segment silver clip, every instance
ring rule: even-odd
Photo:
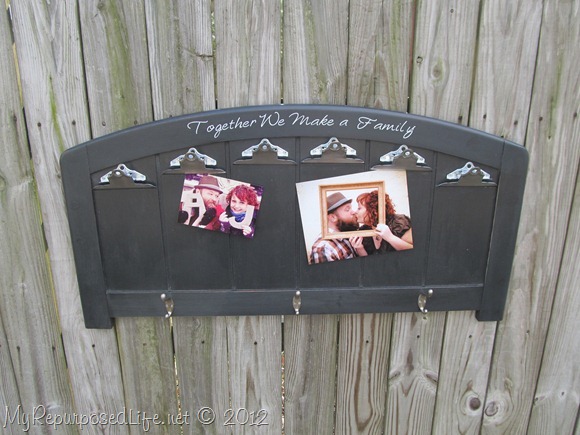
[[[170,162],[170,168],[181,168],[182,162],[187,161],[194,163],[195,162],[202,162],[206,166],[214,167],[218,164],[216,160],[204,154],[199,153],[196,148],[192,147],[184,154],[177,157]]]
[[[355,149],[346,144],[341,143],[336,137],[332,137],[328,142],[320,145],[314,148],[310,151],[310,155],[316,157],[320,157],[323,153],[329,149],[333,151],[343,150],[347,157],[356,157],[357,153]]]
[[[130,178],[135,182],[142,182],[146,181],[146,176],[134,170],[129,169],[125,164],[119,164],[116,169],[113,170],[104,175],[100,179],[101,183],[110,183],[111,177],[121,178],[122,177],[126,177]]]
[[[160,295],[160,299],[164,302],[167,313],[166,312],[165,318],[169,318],[172,316],[175,304],[174,303],[173,299],[164,293]]]
[[[425,165],[425,159],[421,156],[407,147],[407,146],[403,144],[396,150],[390,152],[380,157],[380,161],[383,163],[393,164],[392,163],[399,158],[407,158],[414,157],[417,165]]]
[[[268,139],[264,138],[260,142],[259,144],[252,146],[248,148],[242,152],[242,158],[252,158],[254,154],[259,151],[271,151],[276,152],[278,158],[288,158],[288,152],[282,148],[278,146],[271,143]]]
[[[299,311],[301,306],[301,292],[297,290],[293,298],[293,306],[296,315],[299,315]]]
[[[491,181],[491,177],[489,173],[486,172],[480,168],[476,166],[471,162],[467,162],[463,167],[455,170],[448,174],[446,177],[448,181],[459,181],[463,177],[467,175],[480,175],[483,182],[484,181]]]
[[[418,305],[419,309],[423,314],[427,314],[429,312],[426,308],[427,300],[432,296],[434,292],[432,288],[427,291],[427,294],[421,293],[418,298]]]

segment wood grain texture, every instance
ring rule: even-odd
[[[122,364],[125,395],[127,410],[140,411],[152,416],[157,413],[163,424],[159,425],[151,425],[150,433],[163,434],[172,434],[179,430],[179,426],[174,426],[168,418],[169,414],[178,415],[177,396],[174,369],[173,347],[169,321],[162,319],[140,318],[118,318],[116,322],[118,334],[120,359]],[[130,426],[130,433],[139,434],[144,433],[143,426]]]
[[[73,391],[76,412],[87,414],[94,412],[116,412],[123,407],[123,389],[115,337],[112,331],[87,330],[84,326],[61,184],[58,160],[63,150],[90,139],[90,129],[87,111],[77,12],[75,5],[69,3],[17,2],[12,4],[14,32],[28,129],[29,145],[31,149],[38,194],[42,211],[42,223],[47,244],[53,281],[71,385],[66,387]],[[120,429],[116,427],[106,427],[107,433],[117,433]],[[21,165],[27,165],[28,153],[21,156]],[[49,299],[48,304],[54,304],[54,299]],[[40,317],[36,311],[33,318]],[[61,342],[60,333],[56,341]]]
[[[2,425],[6,433],[20,433],[27,427],[16,422],[10,424],[10,416],[17,415],[18,406],[26,406],[26,411],[37,404],[55,403],[60,410],[70,409],[71,399],[66,387],[66,378],[58,371],[63,369],[63,350],[61,344],[52,352],[41,337],[46,333],[49,339],[54,339],[58,328],[54,308],[50,303],[50,297],[42,297],[43,293],[48,294],[51,289],[43,249],[38,206],[34,199],[34,184],[26,144],[26,134],[19,96],[8,16],[3,13],[0,17],[0,76],[5,78],[0,89],[0,149],[2,156],[0,163],[0,245],[0,317],[0,409],[4,410]],[[37,303],[44,304],[42,311],[47,313],[49,322],[36,321],[23,331],[18,330],[28,320],[19,313],[13,313],[23,304],[21,299],[28,299],[31,304]],[[34,377],[41,373],[44,365],[48,376],[36,387]],[[35,333],[39,338],[29,337],[29,332]],[[27,270],[30,265],[39,271]],[[19,390],[19,385],[23,392],[22,399]],[[14,231],[15,225],[21,232]],[[27,343],[28,338],[34,341]]]
[[[542,17],[542,1],[538,0],[531,1],[519,0],[508,2],[495,0],[482,2],[478,39],[477,57],[473,92],[472,96],[469,126],[509,139],[517,143],[523,144],[525,136],[531,96],[530,87],[533,80],[538,38]]]
[[[447,0],[418,2],[416,36],[413,63],[412,91],[410,105],[413,113],[436,117],[453,122],[465,123],[469,110],[477,31],[477,24],[480,0],[471,0],[459,3]]]
[[[270,104],[280,103],[281,95],[281,44],[280,40],[281,18],[280,2],[272,2],[264,0],[245,0],[234,2],[223,0],[216,0],[214,4],[215,22],[217,87],[216,94],[219,108],[236,107],[247,105]]]
[[[159,119],[215,108],[214,75],[214,62],[212,42],[211,1],[184,2],[177,0],[166,2],[144,2],[147,20],[147,37],[149,52],[149,63],[151,75],[154,118]]]
[[[223,434],[223,416],[230,407],[230,381],[228,371],[228,345],[225,326],[223,318],[216,317],[210,318],[197,317],[193,318],[174,318],[174,332],[175,352],[182,410],[192,415],[192,424],[183,426],[184,433],[198,434],[203,433]],[[217,424],[202,425],[197,418],[197,413],[208,406],[215,411]]]
[[[343,1],[331,3],[292,0],[284,2],[284,14],[283,99],[285,103],[339,103],[345,100],[346,94],[345,79],[347,72],[347,42],[345,28],[348,18],[348,3]],[[320,434],[333,433],[336,395],[336,380],[338,316],[299,316],[285,316],[284,325],[284,371],[285,375],[284,426],[286,433]],[[336,45],[330,45],[328,41],[335,41]],[[326,52],[329,47],[332,52]]]
[[[190,3],[175,1],[170,3],[146,2],[147,34],[154,114],[156,119],[196,112],[215,108],[213,56],[210,1]],[[173,337],[181,411],[191,416],[189,423],[181,427],[184,433],[222,433],[223,417],[230,405],[226,328],[225,318],[198,317],[194,318],[176,317],[173,321]],[[218,419],[216,424],[202,425],[197,417],[197,413],[207,407],[213,408]]]
[[[437,313],[431,312],[426,316],[420,313],[400,313],[394,315],[388,384],[387,411],[385,433],[431,433],[432,418],[428,417],[433,415],[435,404],[435,398],[439,381],[439,369],[442,341],[442,332],[445,321],[445,313]]]
[[[424,332],[416,334],[421,336],[421,340],[431,340],[432,349],[427,353],[419,347],[420,340],[413,341],[412,331],[406,331],[406,341],[402,341],[403,349],[397,349],[394,342],[392,355],[417,355],[417,359],[436,377],[432,385],[419,382],[424,375],[420,369],[407,375],[403,385],[417,385],[425,388],[418,388],[411,397],[415,404],[401,407],[407,414],[398,410],[399,431],[412,430],[414,424],[418,433],[455,433],[460,428],[477,433],[482,412],[489,365],[484,363],[490,359],[493,341],[489,336],[490,331],[477,322],[472,312],[449,312],[446,317],[437,318]],[[439,2],[418,2],[415,44],[413,58],[412,89],[409,103],[411,112],[462,124],[467,123],[475,57],[479,1],[457,2],[443,1]],[[389,401],[389,407],[393,409],[400,404],[405,404],[405,388],[398,387],[393,402]],[[480,396],[481,403],[465,415],[466,395],[470,397]],[[406,322],[395,327],[404,332],[413,322],[404,315],[400,315]],[[433,415],[432,419],[415,420],[416,410],[421,408],[424,415]],[[395,369],[397,363],[400,367],[404,360],[392,359],[391,374]],[[491,337],[495,330],[492,324]],[[429,318],[436,313],[428,313]]]
[[[151,121],[152,115],[151,91],[143,1],[90,0],[79,2],[79,8],[84,54],[88,100],[90,112],[92,133],[93,137],[98,137],[108,133]]]
[[[405,111],[407,107],[409,71],[409,58],[411,54],[413,4],[409,2],[350,2],[349,13],[348,104]],[[393,320],[393,314],[382,313],[345,316],[340,316],[339,355],[337,382],[337,408],[336,427],[337,433],[351,433],[356,430],[365,433],[374,433],[390,426],[391,422],[388,409],[387,376],[389,369],[389,351],[392,344],[390,331]],[[360,394],[372,389],[375,395],[363,398]],[[359,331],[364,324],[364,345]],[[372,367],[360,361],[373,361]]]
[[[315,434],[333,434],[336,393],[336,374],[337,354],[336,341],[338,325],[336,315],[285,316],[284,329],[285,383],[284,420],[286,433]]]
[[[578,126],[574,113],[578,111],[578,74],[572,73],[579,49],[571,41],[578,37],[578,5],[567,2],[545,4],[538,55],[531,53],[517,62],[537,65],[533,91],[520,90],[522,95],[533,95],[527,129],[526,146],[531,154],[516,253],[508,297],[506,314],[498,329],[483,422],[483,433],[524,433],[527,429],[557,281],[572,198],[578,170],[579,151],[576,145]],[[515,93],[506,100],[517,100]],[[514,137],[520,129],[514,129]]]
[[[0,408],[5,411],[3,422],[6,422],[6,417],[9,412],[11,416],[16,414],[18,407],[22,402],[21,401],[15,376],[14,366],[13,366],[7,339],[2,322],[0,320]],[[21,433],[26,426],[17,424],[3,424],[5,433],[12,434]]]
[[[348,39],[348,0],[324,0],[320,1],[304,0],[286,0],[284,4],[284,40],[283,79],[284,97],[295,103],[305,103],[344,104],[346,96],[347,76],[346,68]]]
[[[358,433],[363,434],[381,433],[385,424],[385,396],[387,392],[387,372],[384,360],[388,358],[388,352],[392,317],[379,314],[369,314],[365,315],[346,315],[340,316],[339,329],[339,345],[335,433],[340,434]],[[378,353],[375,348],[381,349]]]
[[[350,1],[348,72],[348,104],[402,111],[407,111],[412,47],[414,24],[413,25],[414,2],[409,0],[393,2],[384,0],[364,1]]]
[[[439,379],[432,432],[439,433],[478,434],[480,429],[492,351],[496,326],[496,322],[477,322],[473,312],[465,313],[450,313],[447,316]]]
[[[577,178],[574,198],[563,257],[563,263],[560,270],[551,319],[533,404],[528,430],[529,434],[543,434],[556,432],[565,433],[573,433],[577,412],[580,407],[580,336],[577,332],[580,328],[580,319],[577,314],[580,307],[580,293],[577,289],[577,285],[580,280],[580,269],[578,265],[580,258],[580,178]]]
[[[559,270],[563,260],[562,256],[580,156],[577,116],[580,84],[577,72],[578,47],[574,42],[579,37],[578,2],[546,2],[543,15],[540,43],[538,48],[534,86],[532,92],[522,89],[510,94],[509,102],[519,98],[518,105],[525,105],[525,95],[533,95],[527,127],[526,146],[530,154],[530,161],[518,238],[506,313],[498,328],[483,423],[483,433],[525,433],[528,429],[528,423],[542,357]],[[533,53],[521,59],[520,64],[533,63]],[[509,75],[516,78],[514,85],[520,85],[520,75],[512,70]],[[518,140],[519,128],[507,137]],[[538,22],[533,14],[529,22]],[[553,312],[552,319],[560,314]]]
[[[251,0],[235,2],[216,0],[214,4],[215,24],[217,99],[220,108],[257,104],[274,104],[280,102],[281,94],[280,47],[281,11],[279,2]],[[265,427],[269,433],[280,433],[282,429],[281,354],[281,318],[277,316],[258,316],[254,317],[227,317],[220,320],[227,330],[227,352],[230,381],[230,403],[233,410],[244,408],[250,412],[258,412],[263,408],[267,413],[267,426],[239,426],[234,429],[239,433],[252,432],[260,433]]]
[[[83,2],[79,4],[84,52],[92,130],[96,136],[108,133],[152,120],[151,87],[147,59],[147,41],[145,35],[145,10],[142,2],[125,2],[112,0]],[[117,318],[116,326],[119,355],[123,375],[125,403],[127,409],[160,414],[162,419],[167,419],[167,413],[178,414],[177,397],[172,338],[168,321],[163,318]],[[157,433],[172,433],[176,428],[170,425],[159,425],[151,429]],[[131,426],[132,433],[140,433],[141,427]]]

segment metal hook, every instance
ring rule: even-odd
[[[165,303],[165,308],[167,312],[167,313],[164,318],[169,318],[173,315],[174,305],[175,305],[173,299],[164,293],[160,296],[161,300]]]
[[[433,294],[434,293],[433,289],[428,289],[427,294],[421,293],[418,298],[418,305],[419,309],[423,314],[427,314],[428,310],[426,309],[426,305],[428,298],[430,298]]]
[[[293,298],[293,306],[296,315],[299,315],[299,311],[301,306],[301,292],[297,290]]]

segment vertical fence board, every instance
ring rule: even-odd
[[[305,0],[286,0],[284,4],[284,78],[283,82],[284,96],[290,98],[292,103],[308,103],[343,104],[346,96],[346,74],[348,22],[348,1],[324,0],[319,1]]]
[[[482,358],[489,359],[490,348],[482,348],[475,346],[480,352],[474,360],[459,359],[463,355],[455,353],[452,345],[464,342],[466,336],[465,331],[444,326],[454,320],[461,322],[472,317],[472,313],[430,313],[425,317],[418,314],[401,314],[396,316],[392,346],[388,405],[391,431],[425,433],[445,431],[443,423],[453,427],[453,419],[449,417],[455,412],[459,391],[448,391],[449,384],[441,386],[441,379],[451,370],[454,376],[462,372],[466,377],[456,381],[462,386],[473,382],[469,364],[479,364]],[[474,57],[479,1],[456,3],[443,0],[439,2],[419,2],[417,7],[410,110],[415,113],[460,123],[468,112]],[[456,366],[441,366],[440,360],[442,351],[449,352],[449,360],[459,363],[463,370],[455,373]],[[446,341],[452,346],[442,349],[444,330],[447,334]],[[441,414],[434,415],[436,407],[441,407]],[[480,393],[484,397],[485,385],[483,381]],[[421,414],[425,418],[416,418]]]
[[[340,434],[361,433],[373,434],[382,432],[385,422],[385,394],[387,371],[385,360],[388,354],[392,316],[381,314],[375,314],[357,315],[340,315],[336,416],[336,433]]]
[[[142,2],[124,2],[113,0],[80,2],[80,12],[92,131],[97,136],[152,120],[152,107],[147,53],[144,6]],[[168,322],[162,318],[143,318],[139,319],[123,318],[116,321],[119,351],[125,388],[125,403],[128,410],[159,414],[165,424],[151,427],[153,433],[171,433],[176,430],[168,421],[168,412],[177,416],[178,410],[171,331]],[[140,433],[141,427],[131,425],[131,432]]]
[[[496,324],[492,322],[480,322],[476,320],[473,312],[466,313],[448,313],[447,317],[435,411],[433,426],[433,433],[450,433],[473,434],[479,433],[488,378],[491,356],[496,328]]]
[[[441,352],[442,331],[445,321],[445,313],[431,313],[426,316],[421,314],[409,313],[399,313],[394,316],[388,384],[386,433],[431,433],[431,427],[439,376],[439,360]]]
[[[149,57],[152,84],[153,108],[156,120],[215,108],[213,56],[210,1],[188,3],[179,1],[173,1],[169,3],[146,2]],[[185,433],[223,433],[223,415],[229,407],[230,397],[228,378],[226,323],[224,318],[196,317],[174,317],[173,322],[173,334],[181,410],[184,416],[188,416],[182,428]],[[211,411],[206,408],[211,408],[217,421],[212,424],[203,424],[199,421],[211,418]]]
[[[0,320],[0,409],[4,410],[4,415],[2,421],[2,426],[5,432],[9,434],[14,434],[21,433],[26,426],[22,426],[17,423],[9,423],[12,416],[17,414],[18,406],[22,404],[15,377],[15,373],[10,354],[8,343],[3,324]]]
[[[578,47],[573,41],[578,38],[578,2],[546,2],[542,19],[541,37],[538,52],[533,92],[523,89],[518,91],[522,96],[533,95],[525,144],[531,155],[516,253],[506,314],[498,329],[484,418],[484,433],[522,433],[526,431],[539,371],[552,304],[558,276],[579,160],[577,112],[580,94],[577,70]],[[535,56],[528,54],[522,61],[522,69],[533,68]],[[531,22],[540,22],[539,13],[525,14],[529,18],[522,28],[528,29]],[[521,75],[512,70],[509,74],[510,80],[515,79],[512,85],[520,83]],[[502,112],[499,119],[523,119]],[[509,101],[511,106],[517,94],[512,93],[512,98],[501,97],[501,101]],[[514,126],[514,135],[520,131]],[[553,319],[560,314],[554,311]],[[498,107],[496,103],[489,108]]]
[[[29,141],[32,153],[46,239],[48,244],[50,262],[60,317],[60,323],[75,404],[75,411],[87,415],[93,412],[116,412],[123,407],[122,383],[114,332],[86,330],[84,326],[61,184],[58,160],[63,150],[90,138],[76,5],[71,3],[14,2],[12,6],[17,54],[20,68],[23,98],[26,111]],[[124,429],[110,426],[104,429],[110,433],[115,433]]]
[[[376,0],[372,1],[350,1],[348,81],[348,99],[349,104],[401,111],[407,110],[411,56],[412,52],[414,1],[410,0],[393,2],[385,0]]]
[[[144,11],[143,1],[120,2],[112,0],[91,0],[79,2],[86,77],[92,132],[94,138],[135,125],[141,124],[152,120],[152,106]]]
[[[214,0],[216,43],[217,102],[220,108],[257,104],[268,104],[279,103],[281,98],[280,53],[280,23],[281,11],[279,2],[244,1],[234,2]],[[267,431],[271,433],[280,433],[282,429],[281,352],[281,320],[279,316],[254,316],[250,317],[228,317],[224,319],[227,329],[227,346],[230,380],[231,406],[234,413],[243,408],[248,412],[259,412],[263,409],[267,413],[266,426],[254,426],[234,424],[231,428],[237,433]]]
[[[0,288],[3,294],[11,288],[13,284],[6,281],[5,277],[12,277],[10,255],[7,254],[9,243],[8,225],[12,220],[5,211],[11,210],[11,205],[14,201],[15,193],[19,197],[19,189],[13,189],[20,183],[25,183],[26,190],[33,188],[29,164],[25,164],[29,159],[26,151],[26,138],[18,92],[11,36],[7,14],[2,13],[0,17],[0,77],[4,78],[3,85],[0,89],[0,99],[3,103],[0,107],[0,150],[2,157],[0,164],[0,242],[3,247],[0,256]],[[6,423],[6,413],[16,410],[21,401],[15,374],[15,368],[12,360],[1,308],[0,309],[0,409],[5,410],[5,418],[2,423]],[[11,434],[23,431],[16,425],[9,425],[3,424],[5,430]],[[39,226],[38,210],[33,208],[34,216],[30,224]],[[7,301],[1,298],[1,306],[9,306]],[[44,261],[40,260],[38,266],[44,267]]]
[[[419,6],[414,59],[413,88],[410,105],[413,112],[446,120],[465,124],[468,119],[476,46],[479,0],[459,3],[446,1],[438,2],[421,2]],[[477,321],[471,312],[450,312],[443,323],[430,330],[432,338],[440,342],[445,331],[443,346],[436,351],[441,357],[441,363],[436,363],[432,370],[438,368],[436,398],[430,405],[434,406],[431,430],[435,433],[451,433],[459,429],[461,433],[476,433],[479,429],[495,329],[495,323],[483,324]]]
[[[6,430],[27,430],[26,426],[9,422],[9,415],[18,415],[18,405],[22,406],[21,411],[30,415],[36,407],[57,413],[72,412],[73,407],[68,376],[55,305],[53,300],[52,285],[46,259],[40,216],[27,146],[27,141],[17,84],[10,32],[7,17],[4,13],[0,19],[0,76],[7,78],[0,89],[0,156],[0,241],[0,281],[1,351],[2,402],[6,402],[0,424],[10,426]],[[43,417],[32,429],[41,433],[49,433]]]
[[[303,1],[284,1],[284,53],[283,62],[284,103],[339,103],[345,100],[345,87],[347,42],[345,29],[348,16],[347,2],[342,1],[332,3]],[[300,316],[285,316],[284,325],[285,388],[284,419],[286,433],[318,434],[333,433],[334,423],[336,385],[337,333],[337,316]],[[335,45],[328,47],[328,41],[336,41]],[[331,48],[332,52],[328,54],[325,47]],[[302,251],[295,255],[303,255]]]
[[[412,37],[412,17],[414,12],[412,2],[395,2],[351,2],[349,10],[348,95],[349,104],[370,106],[402,111],[407,110],[407,100],[410,52]],[[392,314],[382,314],[340,316],[339,353],[337,384],[337,404],[336,433],[374,433],[383,429],[389,420],[386,415],[387,377],[389,364],[390,334],[393,318]]]
[[[412,91],[410,104],[413,113],[440,118],[451,122],[466,123],[469,109],[477,32],[477,23],[480,0],[471,0],[459,3],[447,0],[418,2],[417,18],[413,64]]]
[[[149,51],[149,63],[151,72],[153,107],[155,119],[162,119],[183,114],[215,108],[213,56],[210,1],[186,2],[179,0],[173,0],[169,2],[146,2],[147,22],[147,36]]]
[[[559,21],[557,14],[541,13],[541,2],[497,3],[492,2],[484,6],[480,36],[483,49],[479,51],[476,77],[489,79],[476,82],[470,125],[522,143],[526,129],[521,124],[527,125],[526,146],[530,153],[530,163],[514,264],[504,319],[498,326],[483,422],[483,433],[525,433],[527,426],[547,329],[554,291],[561,259],[569,208],[578,165],[578,153],[572,145],[568,124],[573,120],[560,109],[573,107],[573,98],[578,99],[577,88],[578,82],[560,80],[561,66],[572,59],[573,46],[561,53],[557,36],[561,30],[562,43],[574,27],[569,8],[564,20]],[[545,11],[561,7],[545,4]],[[539,52],[535,42],[541,33]],[[558,102],[558,113],[554,112],[554,102]],[[532,74],[535,68],[535,78],[532,90]],[[513,68],[517,66],[518,74],[513,75]],[[487,76],[487,72],[495,72],[495,76]]]
[[[470,126],[511,140],[523,144],[526,132],[526,127],[531,97],[531,84],[533,79],[538,37],[540,29],[542,8],[542,0],[505,2],[494,0],[482,2],[477,51],[477,57],[470,114]]]
[[[563,263],[560,271],[552,315],[543,358],[528,429],[528,434],[565,433],[573,433],[576,415],[580,405],[580,334],[580,319],[577,314],[580,306],[580,293],[577,289],[577,285],[580,280],[580,269],[577,264],[580,257],[580,178],[578,178],[570,221],[567,231],[567,238],[563,256]],[[580,139],[576,133],[576,142]]]

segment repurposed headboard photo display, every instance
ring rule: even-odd
[[[115,317],[138,316],[291,315],[346,313],[475,310],[481,322],[502,319],[514,253],[528,160],[527,150],[517,144],[467,127],[410,114],[347,106],[305,105],[273,105],[211,111],[157,121],[101,137],[66,150],[61,157],[62,176],[85,323],[87,328],[110,328]]]

